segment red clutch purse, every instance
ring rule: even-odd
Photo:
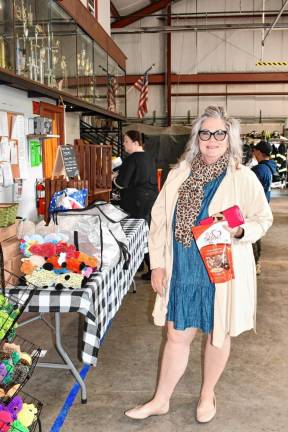
[[[235,205],[222,211],[210,217],[208,217],[204,219],[199,222],[200,225],[209,225],[222,220],[226,220],[228,223],[229,227],[233,228],[238,226],[244,223],[244,219],[240,209],[237,205]]]

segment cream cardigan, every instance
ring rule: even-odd
[[[245,222],[242,226],[244,230],[244,238],[232,240],[232,249],[235,279],[226,283],[216,284],[214,308],[214,324],[212,342],[214,346],[221,347],[224,341],[225,335],[236,336],[242,332],[254,328],[256,331],[256,303],[257,297],[255,263],[253,255],[252,244],[264,235],[271,225],[273,218],[270,207],[267,201],[261,184],[253,172],[241,164],[238,169],[232,161],[228,167],[227,172],[212,200],[209,207],[209,216],[237,204],[241,209]],[[151,269],[160,267],[165,269],[168,283],[162,297],[157,294],[153,314],[155,325],[165,325],[173,258],[173,243],[172,220],[178,196],[178,190],[181,185],[190,174],[190,166],[186,161],[182,161],[177,167],[171,170],[161,191],[152,209],[152,218],[149,237],[149,249]]]

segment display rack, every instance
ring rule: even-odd
[[[27,139],[44,139],[42,140],[47,139],[56,138],[60,138],[60,135],[52,134],[43,135],[41,134],[28,134],[27,137]]]
[[[0,331],[0,342],[5,339],[9,340],[13,340],[15,336],[15,325],[24,311],[29,302],[34,294],[36,288],[33,286],[27,285],[29,286],[24,287],[21,293],[21,295],[17,296],[11,295],[7,296],[6,287],[0,295],[0,308],[1,312]],[[5,280],[5,274],[7,273],[17,278],[16,274],[6,269],[1,266],[2,280]],[[19,280],[24,280],[23,278],[18,276]]]
[[[3,280],[5,280],[5,273],[9,274],[15,278],[17,282],[3,287],[0,296],[0,362],[2,374],[0,381],[0,389],[2,396],[0,399],[2,407],[7,407],[7,412],[11,409],[9,403],[13,404],[19,395],[23,403],[34,405],[35,415],[27,427],[30,432],[35,431],[38,425],[38,431],[41,431],[40,415],[42,407],[42,403],[37,399],[23,392],[23,388],[31,377],[33,373],[40,356],[41,349],[22,337],[16,335],[17,322],[26,308],[37,289],[35,285],[31,284],[27,284],[24,278],[10,271],[5,268],[2,253],[1,254],[2,260],[0,264]],[[14,419],[13,431],[23,431],[23,425],[18,417]],[[21,290],[17,294],[13,294],[12,290],[18,286],[18,283],[23,285]],[[10,351],[7,352],[7,344],[5,349],[5,343],[12,344],[8,346]],[[8,427],[2,430],[10,430],[9,424],[3,425]],[[3,423],[3,419],[1,419],[1,426]],[[23,353],[27,356],[23,358]],[[24,364],[25,358],[27,365]],[[22,358],[20,353],[22,351]]]
[[[2,83],[12,75],[14,87],[29,91],[36,96],[49,96],[54,93],[55,99],[59,100],[58,92],[67,106],[67,111],[81,106],[93,113],[101,113],[108,118],[124,117],[119,113],[126,113],[125,69],[125,57],[111,38],[111,43],[105,43],[105,49],[101,45],[103,39],[95,29],[98,25],[96,20],[89,21],[91,15],[87,12],[88,21],[83,18],[82,14],[74,16],[73,11],[80,6],[75,4],[79,0],[71,0],[66,6],[68,13],[63,10],[62,3],[53,0],[47,1],[41,0],[1,0],[0,19],[0,72],[8,72]],[[115,79],[115,84],[113,96],[115,100],[115,112],[109,111],[108,94],[107,89],[110,75]],[[85,31],[87,24],[93,32]],[[79,18],[84,29],[79,24]],[[22,78],[21,82],[15,78]]]
[[[16,336],[13,341],[12,348],[16,349],[16,346],[20,347],[22,353],[26,353],[31,357],[31,362],[22,363],[20,354],[19,353],[20,358],[14,366],[13,362],[12,351],[9,352],[10,348],[7,348],[7,345],[3,340],[0,346],[0,365],[3,360],[9,361],[11,371],[6,370],[6,374],[1,378],[0,389],[1,393],[0,398],[1,403],[9,403],[11,399],[19,393],[31,377],[34,371],[40,356],[41,349],[29,341],[19,336]]]

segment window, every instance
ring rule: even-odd
[[[96,9],[95,0],[88,0],[88,9],[91,14],[95,17],[96,15]]]

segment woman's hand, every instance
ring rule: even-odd
[[[238,238],[242,238],[244,233],[244,229],[243,228],[239,226],[232,228],[229,227],[227,223],[227,226],[225,226],[225,230],[226,229],[230,232],[231,236],[231,237]]]
[[[112,172],[112,179],[113,181],[116,177],[117,179],[118,173],[118,171],[114,172]]]
[[[164,268],[159,268],[161,267],[154,269],[153,269],[151,273],[151,283],[153,290],[161,296],[163,296],[167,283],[166,272]]]

